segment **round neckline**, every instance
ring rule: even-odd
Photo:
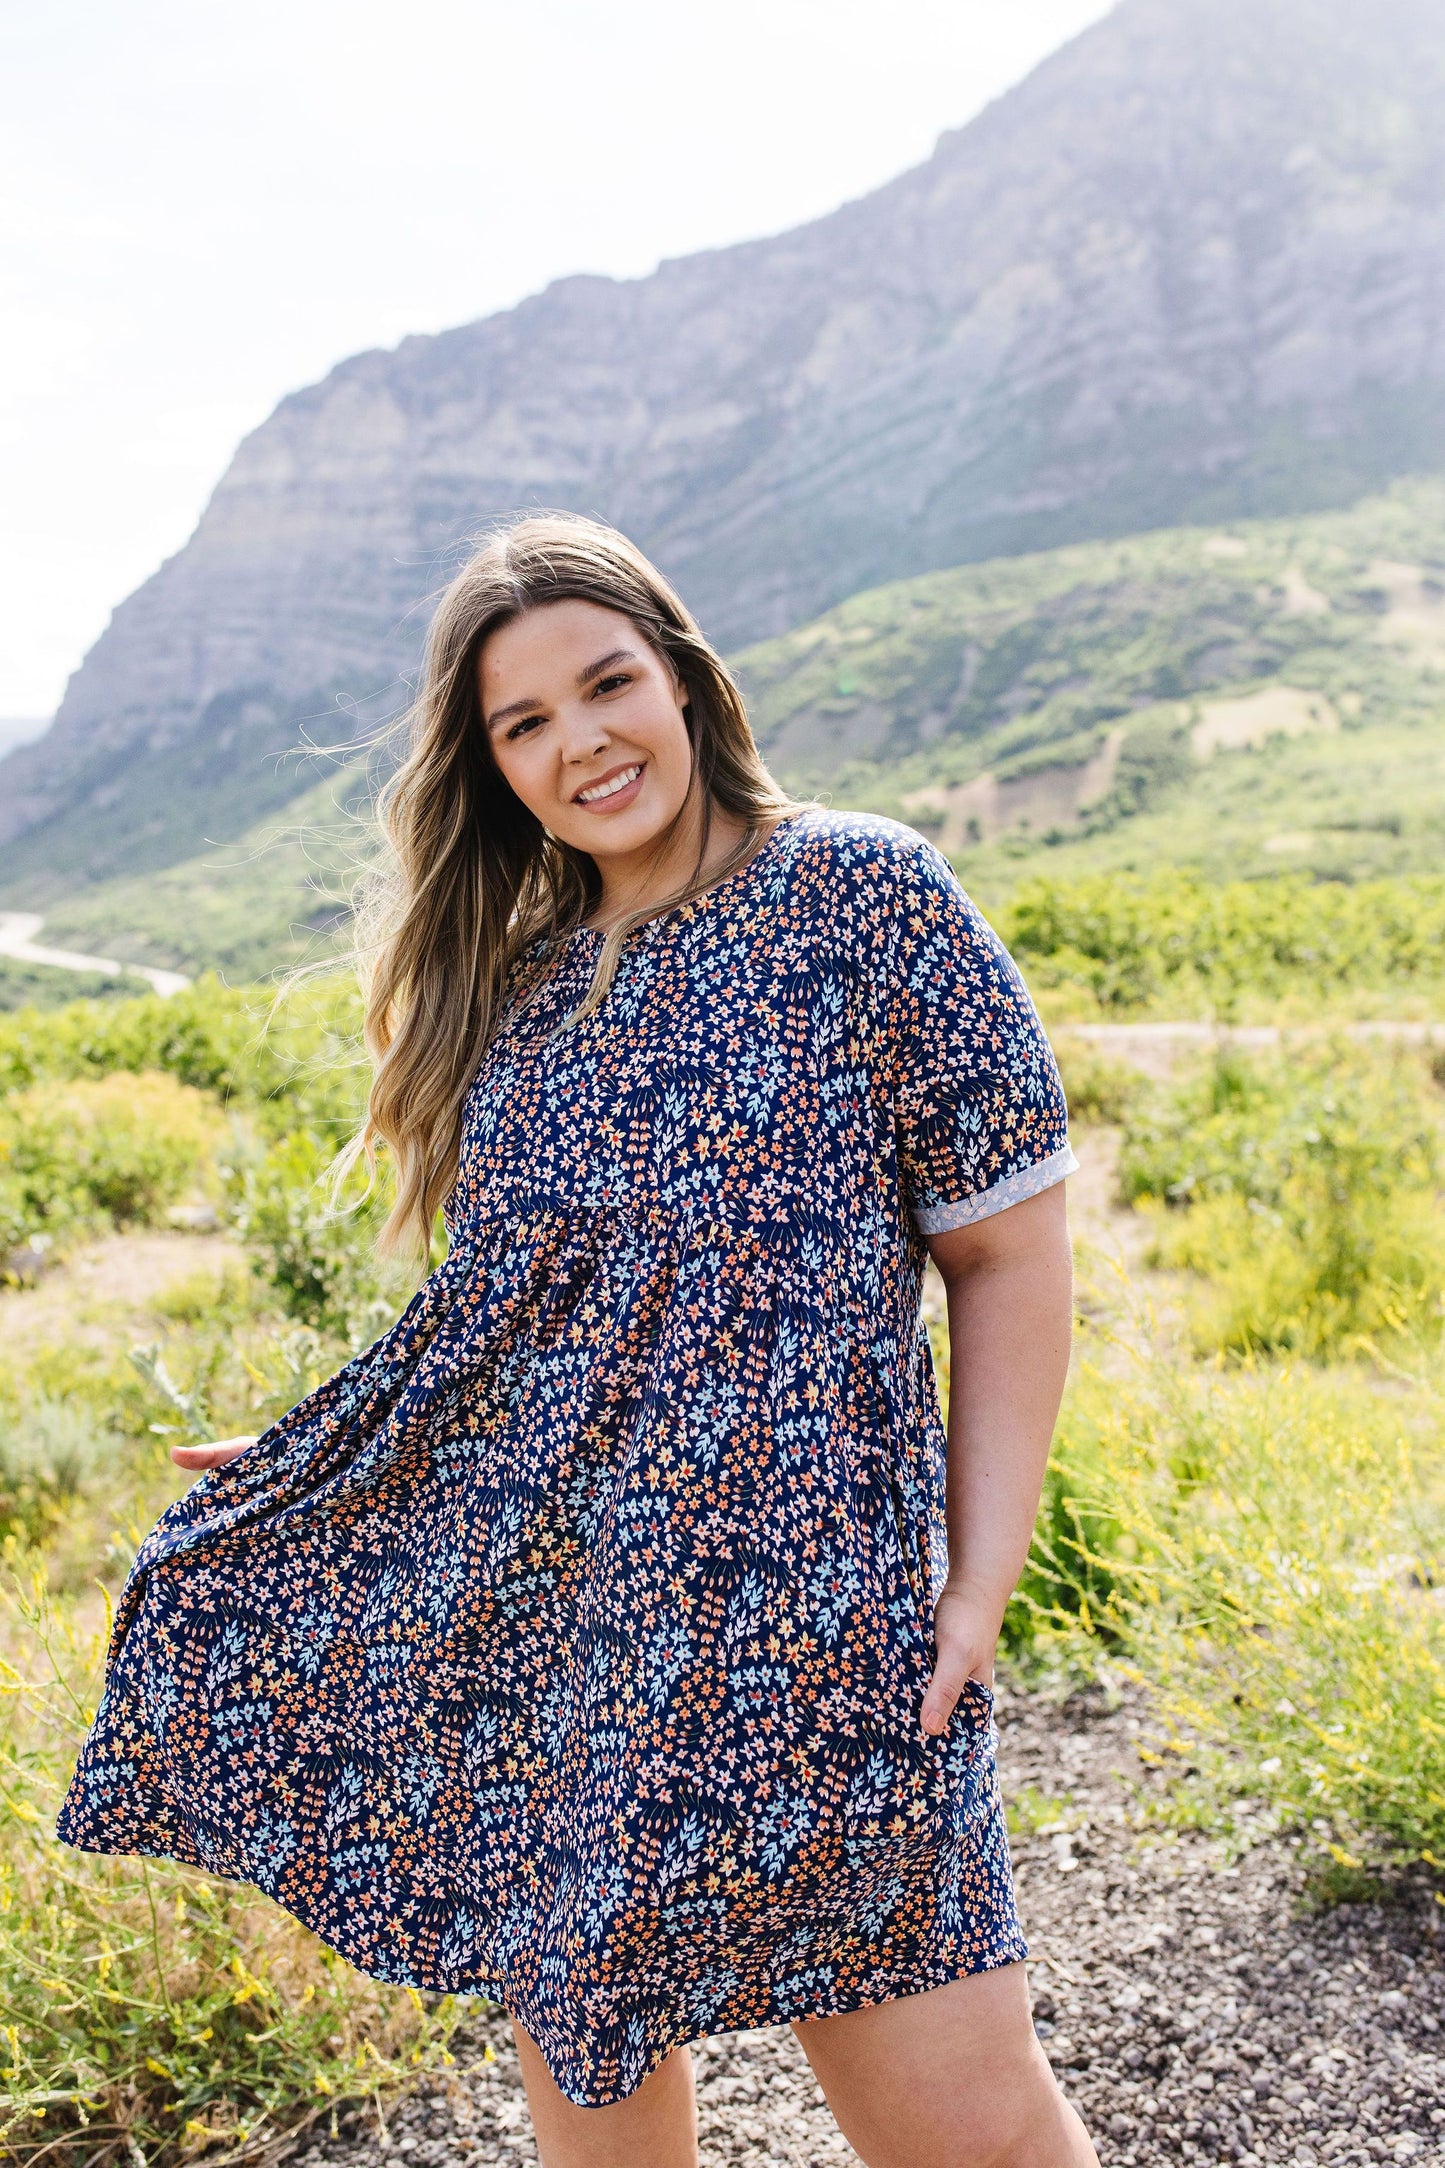
[[[781,817],[764,840],[742,866],[697,894],[646,920],[634,932],[644,933],[675,918],[678,914],[708,901],[752,873],[783,831],[801,820],[807,808]],[[602,942],[606,940],[608,932],[580,922],[566,938],[570,941],[580,934]]]

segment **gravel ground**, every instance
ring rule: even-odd
[[[1276,1839],[1257,1843],[1231,1861],[1218,1841],[1170,1830],[1142,1809],[1153,1778],[1135,1751],[1142,1719],[1128,1700],[1111,1709],[1092,1692],[1065,1702],[999,1692],[1004,1792],[1023,1812],[1014,1851],[1039,2033],[1066,2089],[1087,2120],[1105,2168],[1228,2162],[1357,2168],[1378,2161],[1445,2163],[1445,1912],[1423,1888],[1388,1904],[1308,1909],[1295,1855]],[[287,2168],[462,2168],[534,2168],[536,2158],[509,2030],[500,2014],[471,2027],[446,2085],[429,2086],[391,2108],[384,2133],[369,2111],[331,2137],[314,2129],[293,2149]],[[839,2135],[790,2030],[727,2034],[695,2046],[703,2161],[711,2168],[832,2168],[858,2160]]]

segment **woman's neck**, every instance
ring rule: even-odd
[[[602,898],[583,924],[604,934],[616,920],[664,900],[688,882],[697,864],[702,825],[700,804],[688,813],[659,857],[654,847],[624,856],[593,857],[602,881]],[[707,883],[733,854],[746,831],[743,820],[714,806],[706,847],[696,878]]]

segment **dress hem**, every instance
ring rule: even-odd
[[[134,1857],[167,1861],[239,1887],[254,1889],[359,1973],[384,1985],[425,1993],[487,2000],[527,2026],[559,2091],[574,2105],[588,2108],[610,2106],[630,2098],[676,2049],[732,2034],[848,2014],[928,1992],[952,1982],[1028,1960],[1028,1946],[1021,1929],[979,1953],[977,1962],[952,1960],[914,1975],[909,1983],[886,1993],[846,1991],[819,2008],[816,1997],[806,2009],[784,2006],[794,2000],[770,1991],[765,2008],[758,2014],[712,2028],[682,2031],[661,2041],[632,2087],[600,2097],[583,2097],[569,2089],[553,2069],[524,2012],[507,1999],[506,1983],[500,1975],[470,1976],[442,1981],[370,1972],[353,1961],[342,1942],[327,1940],[296,1907],[244,1877],[236,1876],[174,1851],[136,1845],[118,1849],[61,1838],[71,1849],[106,1856]]]

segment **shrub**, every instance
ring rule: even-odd
[[[85,1493],[113,1464],[117,1440],[102,1429],[91,1411],[80,1405],[41,1394],[22,1407],[0,1408],[0,1529],[21,1532],[31,1542],[42,1538],[77,1497]]]
[[[1229,1018],[1247,995],[1271,1001],[1292,993],[1325,1000],[1362,989],[1437,990],[1445,979],[1445,879],[1429,876],[1397,877],[1347,885],[1293,877],[1211,884],[1193,875],[1161,872],[1146,876],[1109,873],[1069,882],[1027,880],[996,918],[1001,934],[1036,989],[1076,989],[1104,1014],[1149,1011]]]
[[[1075,1121],[1115,1124],[1122,1122],[1139,1097],[1147,1082],[1142,1073],[1130,1065],[1110,1058],[1087,1038],[1064,1031],[1051,1034],[1053,1049],[1059,1066],[1070,1116]]]
[[[122,973],[76,971],[56,966],[28,964],[7,956],[0,958],[0,1012],[68,1007],[80,998],[99,999],[136,994],[138,982]]]
[[[116,1071],[161,1071],[195,1088],[227,1093],[254,1064],[253,1048],[265,1003],[253,992],[229,990],[209,975],[167,999],[153,994],[122,1000],[80,1000],[42,1014],[32,1009],[0,1018],[0,1093],[22,1089],[42,1079],[104,1075]]]
[[[1263,1058],[1224,1046],[1206,1069],[1136,1109],[1127,1122],[1120,1161],[1120,1190],[1126,1201],[1161,1207],[1152,1262],[1191,1272],[1207,1289],[1192,1311],[1196,1343],[1205,1350],[1290,1352],[1319,1357],[1363,1335],[1438,1332],[1445,1293],[1445,1227],[1436,1202],[1443,1157],[1438,1103],[1414,1054],[1337,1044]]]
[[[118,1072],[158,1071],[238,1106],[252,1108],[274,1135],[305,1123],[339,1135],[353,1127],[365,1097],[367,1070],[360,1044],[360,995],[354,979],[342,974],[301,983],[278,1002],[262,989],[228,989],[209,974],[177,995],[116,1001],[81,1001],[42,1014],[34,1009],[0,1017],[0,1095],[20,1091],[42,1080],[96,1077]]]
[[[305,1129],[286,1136],[235,1178],[238,1229],[251,1251],[254,1269],[276,1292],[288,1314],[319,1331],[334,1334],[359,1348],[393,1321],[410,1290],[404,1269],[379,1266],[371,1248],[387,1207],[382,1186],[368,1195],[360,1175],[350,1184],[339,1211],[329,1206],[326,1179],[333,1153],[332,1143]]]
[[[0,1103],[0,1252],[39,1235],[54,1239],[99,1226],[150,1222],[196,1178],[219,1136],[220,1121],[202,1093],[159,1074],[114,1075],[98,1079],[36,1084]]]

